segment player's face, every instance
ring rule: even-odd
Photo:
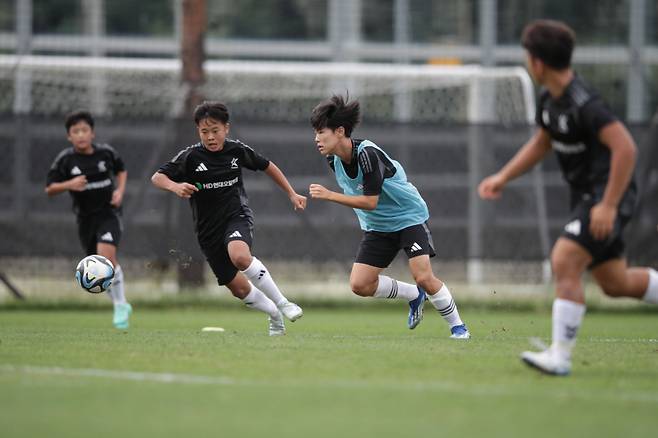
[[[544,72],[543,63],[537,58],[533,57],[530,53],[526,52],[526,66],[529,73],[535,82],[542,85],[543,77],[543,70]]]
[[[94,138],[94,131],[88,123],[84,121],[80,121],[69,128],[67,139],[72,143],[76,151],[85,152],[91,149],[91,144]]]
[[[315,131],[315,140],[317,147],[319,151],[322,155],[330,155],[334,154],[342,138],[344,138],[344,130],[341,126],[335,130],[326,127]]]
[[[229,131],[229,124],[224,124],[223,122],[215,120],[211,118],[205,118],[200,121],[197,127],[201,141],[205,148],[213,152],[219,151],[223,149],[224,142]]]

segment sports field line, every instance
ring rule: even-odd
[[[519,389],[506,385],[487,384],[474,386],[450,382],[400,383],[392,382],[376,382],[360,380],[333,379],[260,381],[256,380],[232,379],[227,377],[173,373],[157,373],[87,368],[44,367],[40,366],[2,364],[0,368],[0,374],[13,374],[112,379],[154,383],[229,386],[289,387],[314,388],[367,389],[398,390],[418,392],[436,391],[477,396],[508,397],[524,395],[531,396],[536,395],[525,387]],[[560,400],[569,399],[608,401],[612,402],[627,401],[658,404],[658,391],[598,391],[578,392],[557,388],[552,393],[543,395]]]

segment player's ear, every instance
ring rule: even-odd
[[[225,130],[226,134],[228,134],[230,130],[230,123],[227,122],[225,125]]]
[[[345,136],[345,128],[342,126],[341,126],[335,129],[337,130],[333,131],[339,136]]]

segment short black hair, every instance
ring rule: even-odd
[[[86,122],[93,130],[95,122],[93,117],[91,113],[87,110],[77,110],[68,114],[65,119],[65,125],[67,134],[72,126],[82,121]]]
[[[316,131],[329,127],[332,131],[342,126],[344,128],[346,137],[350,137],[354,128],[360,121],[360,105],[358,101],[354,100],[350,102],[348,95],[344,98],[339,95],[334,95],[329,99],[322,102],[313,109],[310,120],[311,124]]]
[[[219,121],[226,125],[229,121],[229,114],[227,106],[223,103],[218,101],[205,101],[194,108],[194,120],[197,127],[202,119],[210,118]]]
[[[570,67],[572,54],[575,44],[576,38],[575,33],[569,26],[562,22],[551,20],[535,20],[527,25],[523,31],[521,41],[523,47],[534,57],[539,59],[547,65],[557,70],[562,70]]]

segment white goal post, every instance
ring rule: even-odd
[[[221,100],[229,104],[234,118],[282,122],[306,122],[313,106],[333,93],[348,93],[359,100],[368,119],[396,123],[454,123],[466,125],[493,124],[528,126],[533,123],[535,108],[534,87],[525,69],[518,67],[447,66],[404,64],[348,63],[208,60],[204,65],[206,80],[201,92],[206,98]],[[180,82],[181,61],[176,59],[34,56],[0,55],[0,114],[29,114],[35,116],[60,116],[75,108],[86,107],[98,115],[158,119],[180,117],[185,94]],[[481,160],[475,146],[484,142],[480,129],[473,129],[469,135],[469,184],[468,263],[467,268],[469,282],[478,283],[483,279],[481,203],[474,188],[483,176],[479,170]],[[532,181],[537,202],[537,221],[542,251],[547,257],[549,243],[545,195],[541,172],[535,168]],[[550,279],[549,265],[545,261],[543,279]]]

